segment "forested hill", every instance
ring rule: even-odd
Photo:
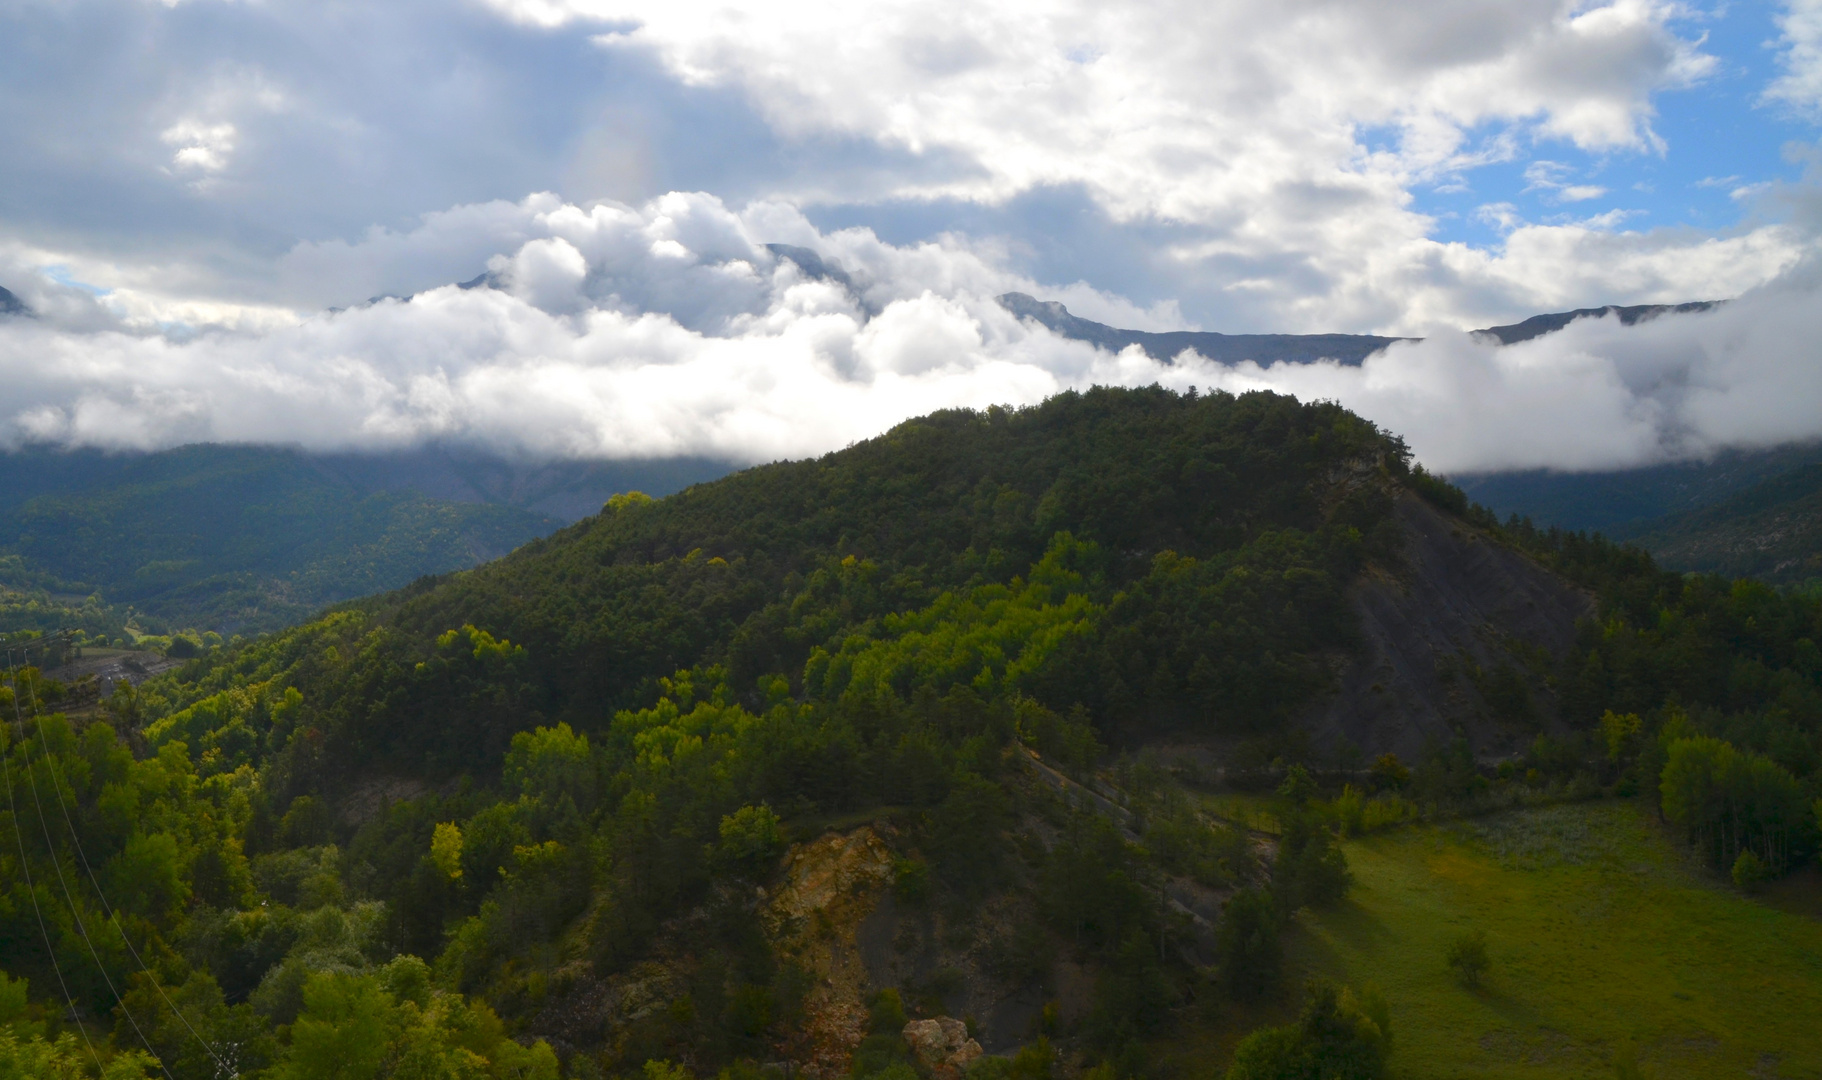
[[[323,738],[309,745],[312,776],[345,778],[363,769],[445,772],[493,767],[514,731],[558,719],[592,729],[614,710],[649,703],[663,678],[698,665],[715,665],[742,701],[763,706],[762,680],[784,677],[792,694],[840,697],[855,653],[874,637],[901,637],[939,604],[987,604],[996,588],[1038,622],[993,628],[925,672],[907,657],[877,690],[904,697],[977,681],[982,692],[1016,688],[1108,712],[1108,731],[1169,725],[1217,711],[1239,730],[1284,718],[1327,684],[1321,655],[1352,640],[1343,591],[1375,543],[1390,544],[1389,495],[1381,485],[1339,483],[1359,471],[1392,478],[1407,468],[1403,445],[1338,407],[1267,395],[1179,397],[1166,391],[1095,391],[1061,396],[1031,410],[937,413],[825,458],[756,468],[655,502],[630,495],[596,516],[467,574],[374,600],[241,655],[237,663],[289,663]],[[447,660],[438,636],[467,625],[513,646],[490,659]],[[317,659],[327,640],[339,642],[336,665]]]
[[[59,1016],[107,1017],[114,1051],[153,1051],[177,1079],[382,1077],[839,1079],[1112,1080],[1206,1076],[1235,1056],[1234,1077],[1320,1074],[1308,1059],[1352,1061],[1337,1077],[1383,1078],[1391,1012],[1374,995],[1317,988],[1300,1022],[1239,1040],[1243,1028],[1295,1015],[1298,981],[1278,938],[1351,887],[1337,834],[1566,800],[1639,795],[1715,868],[1750,886],[1810,862],[1822,750],[1822,601],[1753,584],[1663,573],[1641,552],[1492,516],[1410,462],[1401,442],[1337,406],[1260,394],[1183,397],[1157,388],[1064,394],[1031,409],[936,413],[824,458],[757,468],[657,500],[624,493],[598,514],[491,563],[346,605],[269,638],[223,646],[103,701],[24,669],[0,697],[20,718],[0,730],[13,800],[0,820],[0,1034],[77,1074],[75,1040],[46,1041]],[[1343,743],[1434,720],[1411,754]],[[1441,970],[1440,955],[1383,949],[1376,962]],[[55,895],[44,884],[80,864],[95,872]]]

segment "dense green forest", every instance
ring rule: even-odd
[[[189,629],[248,634],[282,629],[316,613],[329,603],[397,587],[417,577],[475,565],[556,528],[555,520],[508,506],[443,501],[410,492],[363,490],[302,452],[284,449],[198,445],[155,454],[113,457],[89,452],[19,451],[3,456],[10,480],[0,502],[0,631],[67,627],[119,639],[128,623],[147,632]]]
[[[1613,795],[1654,804],[1719,876],[1753,888],[1813,859],[1822,745],[1822,601],[1756,584],[1664,573],[1640,550],[1492,516],[1411,463],[1402,442],[1332,404],[1148,390],[1067,393],[1031,409],[940,412],[824,458],[757,468],[659,500],[627,493],[590,518],[497,561],[333,609],[305,626],[211,651],[169,674],[86,705],[30,669],[15,675],[5,700],[6,816],[0,826],[0,1071],[63,1068],[71,1075],[513,1077],[836,1075],[1036,1080],[1093,1071],[1098,1080],[1169,1074],[1160,1045],[1202,1025],[1263,1021],[1232,1053],[1232,1077],[1384,1076],[1395,1043],[1388,1003],[1367,987],[1296,986],[1280,938],[1350,889],[1339,836],[1502,806]],[[1457,516],[1459,528],[1528,554],[1600,599],[1570,651],[1537,657],[1570,725],[1513,760],[1477,762],[1463,743],[1337,775],[1284,733],[1334,689],[1336,664],[1362,647],[1350,587],[1404,567],[1398,501],[1421,497]],[[1210,807],[1210,777],[1155,750],[1188,740],[1268,748],[1221,782],[1253,795],[1247,815]],[[993,1052],[974,1061],[930,1056],[906,1022],[956,1016]],[[903,976],[854,976],[850,951]]]

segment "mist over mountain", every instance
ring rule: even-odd
[[[1460,473],[1451,477],[1471,498],[1499,514],[1529,516],[1540,523],[1568,529],[1598,531],[1617,539],[1630,539],[1650,530],[1658,519],[1684,514],[1727,500],[1773,478],[1822,460],[1822,443],[1811,442],[1757,451],[1724,451],[1709,459],[1615,471],[1572,473],[1535,470],[1500,473]]]
[[[1022,293],[1006,293],[995,299],[1018,317],[1032,319],[1061,336],[1091,343],[1114,352],[1136,344],[1155,360],[1167,362],[1190,350],[1217,363],[1232,364],[1248,361],[1268,367],[1276,363],[1310,363],[1328,359],[1347,366],[1358,366],[1369,356],[1395,342],[1423,340],[1416,338],[1345,334],[1230,334],[1202,331],[1149,332],[1117,328],[1075,316],[1059,301],[1042,301]],[[1506,346],[1562,330],[1579,319],[1615,318],[1625,327],[1665,315],[1708,311],[1718,305],[1715,301],[1700,301],[1687,303],[1597,307],[1531,316],[1519,323],[1470,331],[1470,335],[1486,337]]]
[[[1014,315],[1035,321],[1063,337],[1091,343],[1114,353],[1135,344],[1154,360],[1170,363],[1188,349],[1215,363],[1228,364],[1251,361],[1265,367],[1279,362],[1308,363],[1326,359],[1353,366],[1393,342],[1411,339],[1345,334],[1229,334],[1201,331],[1150,332],[1120,329],[1077,317],[1059,302],[1038,300],[1026,294],[1013,292],[1000,295],[995,299]]]
[[[1689,4],[1663,0],[1041,0],[824,5],[760,0],[59,1],[0,5],[0,1080],[1554,1080],[1822,1076],[1822,40],[1822,0]]]
[[[934,408],[1032,404],[1065,389],[1104,385],[1260,389],[1339,401],[1406,438],[1423,462],[1446,473],[1543,469],[1597,471],[1704,457],[1726,447],[1760,447],[1822,436],[1817,367],[1803,361],[1801,342],[1818,333],[1817,272],[1801,259],[1767,283],[1717,307],[1574,318],[1557,331],[1506,345],[1488,334],[1432,330],[1421,340],[1387,334],[1195,337],[1168,302],[1143,308],[1119,295],[1078,284],[1051,289],[962,244],[894,244],[865,229],[820,229],[799,210],[768,204],[736,208],[710,195],[672,193],[638,205],[576,205],[545,195],[428,215],[417,229],[295,249],[293,263],[382,299],[329,311],[245,310],[231,326],[136,314],[124,299],[30,277],[34,317],[0,323],[0,370],[12,391],[0,421],[0,441],[149,449],[199,442],[280,442],[329,453],[389,453],[428,444],[478,447],[512,460],[707,459],[745,464],[825,453]],[[1028,307],[1064,330],[1015,314],[995,299],[1013,293],[1048,297],[1065,311]],[[420,266],[454,250],[468,251],[457,273],[427,282]],[[1196,340],[1211,353],[1156,357]]]
[[[1698,301],[1678,304],[1657,304],[1622,306],[1611,305],[1534,316],[1515,324],[1485,328],[1473,333],[1490,336],[1504,345],[1532,339],[1562,329],[1578,319],[1589,318],[1616,317],[1622,325],[1629,326],[1664,315],[1706,311],[1718,305],[1716,301]]]

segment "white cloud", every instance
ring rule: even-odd
[[[1607,189],[1601,186],[1582,184],[1572,184],[1567,181],[1574,171],[1567,166],[1550,160],[1537,160],[1527,167],[1523,175],[1527,182],[1526,191],[1543,191],[1551,201],[1561,204],[1590,200],[1606,194]]]
[[[226,123],[210,124],[191,119],[179,122],[161,133],[162,142],[177,149],[172,158],[173,165],[180,170],[210,173],[219,172],[227,167],[229,157],[235,146],[237,131],[233,124]]]
[[[1766,100],[1785,104],[1805,112],[1822,111],[1822,0],[1788,0],[1784,13],[1776,19],[1781,29],[1780,60],[1784,72],[1768,86],[1764,95]]]
[[[1308,398],[1332,398],[1406,437],[1422,461],[1444,472],[1540,468],[1567,470],[1611,469],[1703,456],[1725,447],[1757,447],[1822,436],[1822,368],[1807,345],[1822,331],[1822,268],[1812,261],[1761,290],[1707,313],[1663,316],[1628,328],[1613,317],[1579,320],[1564,331],[1505,348],[1458,334],[1392,347],[1355,369],[1326,364],[1259,370],[1247,365],[1224,374],[1215,385],[1232,390],[1270,388]]]
[[[228,168],[228,160],[235,147],[235,137],[239,135],[232,124],[205,124],[199,120],[182,120],[165,128],[159,136],[166,145],[178,150],[171,157],[171,164],[181,175],[200,176],[191,181],[191,186],[206,186],[209,176]]]
[[[1020,0],[959,8],[945,0],[902,0],[832,7],[745,0],[489,0],[511,18],[535,25],[588,27],[614,57],[653,56],[686,85],[739,90],[776,131],[799,141],[857,139],[951,167],[899,171],[873,179],[871,189],[831,189],[814,176],[778,183],[770,197],[799,204],[859,199],[958,199],[998,204],[1038,188],[1079,186],[1118,222],[1171,224],[1156,257],[1177,272],[1180,295],[1197,294],[1196,318],[1243,311],[1243,329],[1412,331],[1425,328],[1402,285],[1455,262],[1447,248],[1428,239],[1435,222],[1411,208],[1410,187],[1518,154],[1522,143],[1550,141],[1592,151],[1659,152],[1651,95],[1703,79],[1714,60],[1672,27],[1682,7],[1650,0],[1458,3],[1430,0],[1398,5],[1329,3],[1213,4],[1166,0],[1110,5],[1081,0]],[[1489,295],[1458,281],[1453,304],[1422,303],[1422,318],[1472,322]],[[1600,187],[1557,179],[1551,198],[1571,204],[1605,194]],[[1361,135],[1368,128],[1396,133],[1391,150],[1369,150]],[[1502,319],[1532,303],[1521,294],[1506,294]],[[1547,283],[1559,268],[1536,267],[1535,280]]]
[[[1119,215],[1219,223],[1272,188],[1301,185],[1329,199],[1375,199],[1385,184],[1472,164],[1466,133],[1478,125],[1510,122],[1587,149],[1655,149],[1650,93],[1700,79],[1713,60],[1668,29],[1678,7],[1644,0],[1530,2],[1502,0],[1470,7],[1438,0],[1392,6],[1304,2],[1214,5],[1167,0],[1110,6],[1082,0],[1021,0],[960,10],[940,0],[905,0],[838,7],[721,0],[490,0],[515,19],[550,26],[572,19],[612,21],[599,38],[609,48],[651,51],[678,77],[697,86],[739,86],[777,128],[801,136],[835,132],[919,151],[948,150],[979,166],[969,174],[900,183],[894,194],[949,195],[994,200],[1040,184],[1085,183]],[[1365,155],[1354,137],[1357,125],[1388,125],[1402,132],[1397,153]]]
[[[1787,268],[1775,282],[1715,311],[1627,326],[1591,319],[1534,342],[1499,349],[1455,332],[1390,349],[1363,364],[1220,368],[1190,354],[1162,365],[1133,350],[1114,356],[1011,318],[991,297],[1012,287],[1054,296],[955,242],[894,246],[859,228],[822,234],[789,206],[764,202],[736,212],[708,195],[671,194],[644,205],[579,207],[545,196],[436,216],[411,234],[375,233],[363,244],[308,249],[314,273],[362,263],[366,244],[384,259],[412,265],[414,244],[445,251],[462,230],[519,238],[489,263],[497,288],[444,287],[331,314],[171,336],[125,321],[106,299],[38,278],[26,297],[40,317],[0,321],[0,378],[9,389],[0,419],[6,437],[134,448],[206,440],[298,443],[323,449],[395,447],[433,438],[477,442],[534,456],[631,457],[700,453],[749,462],[814,454],[878,433],[897,421],[941,407],[1033,403],[1064,389],[1098,384],[1276,390],[1337,400],[1405,437],[1435,469],[1609,468],[1822,434],[1822,368],[1805,349],[1822,335],[1822,277],[1815,260]],[[1733,264],[1757,266],[1752,236],[1643,251],[1621,234],[1521,225],[1508,237],[1506,258],[1556,244],[1540,260],[1569,267],[1590,251],[1603,266],[1632,267],[1643,289],[1683,264],[1712,281]],[[852,283],[813,277],[763,246],[770,241],[809,246]],[[1461,249],[1456,275],[1497,279],[1500,261]],[[1113,311],[1123,302],[1075,287]]]
[[[1595,185],[1568,185],[1559,190],[1556,198],[1563,203],[1584,201],[1600,197],[1606,193],[1606,188]]]
[[[43,304],[55,286],[42,280],[28,296],[41,317],[0,322],[0,375],[10,387],[0,425],[9,438],[148,448],[196,440],[295,442],[319,448],[389,447],[435,438],[478,441],[531,455],[631,457],[691,453],[753,461],[818,452],[869,436],[906,417],[946,406],[1037,401],[1064,388],[1100,382],[1189,384],[1193,370],[1165,368],[1139,355],[1114,357],[1014,320],[990,298],[1003,290],[1039,288],[954,245],[886,245],[864,229],[821,235],[791,207],[762,203],[737,214],[710,196],[671,194],[641,207],[568,205],[548,196],[434,216],[412,234],[373,233],[365,244],[300,248],[295,265],[322,276],[378,258],[410,266],[417,246],[445,251],[462,231],[520,237],[515,247],[488,262],[497,288],[441,288],[281,325],[159,335],[77,289],[86,306],[70,314]],[[809,244],[848,275],[854,287],[815,278],[763,246],[775,240]],[[1078,284],[1067,292],[1115,313],[1135,308]]]

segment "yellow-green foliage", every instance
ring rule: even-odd
[[[443,650],[459,650],[471,648],[474,660],[501,659],[513,659],[523,655],[523,648],[503,639],[496,639],[488,632],[477,628],[472,624],[464,624],[461,628],[449,630],[436,638],[436,646]]]
[[[485,1005],[465,1001],[461,996],[432,990],[424,963],[407,955],[371,974],[320,972],[309,976],[302,989],[303,1010],[291,1027],[289,1045],[269,1075],[274,1080],[338,1080],[386,1075],[511,1080],[558,1080],[558,1059],[546,1042],[524,1047],[503,1036],[503,1025]]]
[[[1637,713],[1617,713],[1607,709],[1600,718],[1600,731],[1609,762],[1619,762],[1642,732],[1642,720]]]
[[[77,732],[60,713],[26,724],[24,740],[15,741],[11,724],[0,737],[0,753],[7,754],[12,784],[40,792],[45,805],[41,821],[38,802],[18,806],[20,818],[0,817],[0,903],[29,911],[23,873],[17,865],[22,833],[27,851],[40,848],[46,835],[61,849],[68,847],[72,822],[79,831],[82,847],[115,909],[159,922],[176,914],[195,897],[211,904],[237,903],[250,893],[250,876],[238,836],[250,812],[250,770],[199,778],[182,741],[168,741],[151,757],[136,761],[108,724],[96,722]],[[117,935],[103,935],[97,945],[109,957],[119,951]],[[74,902],[92,908],[91,893],[73,892]],[[105,917],[91,911],[82,917],[106,925]],[[66,820],[56,807],[67,806],[72,820]]]
[[[460,828],[455,822],[443,822],[435,825],[431,846],[431,858],[440,871],[451,880],[459,879],[462,875],[461,861],[463,846],[463,836]]]
[[[293,687],[280,688],[267,681],[220,691],[148,724],[144,732],[147,741],[157,747],[173,740],[182,740],[196,751],[200,770],[206,774],[228,771],[251,762],[260,752],[270,731],[288,732],[301,710],[303,695]]]
[[[603,512],[610,514],[617,514],[625,509],[652,504],[657,500],[641,491],[629,491],[611,496],[604,505]]]
[[[75,1035],[67,1032],[51,1041],[38,1034],[23,1038],[0,1027],[0,1080],[80,1080],[98,1075],[104,1080],[139,1080],[155,1074],[156,1064],[149,1056],[130,1052],[102,1057],[100,1073],[95,1072],[95,1060]]]
[[[29,993],[26,979],[12,979],[0,972],[0,1080],[81,1080],[99,1075],[104,1080],[142,1080],[155,1065],[152,1059],[136,1052],[114,1053],[106,1044],[84,1043],[75,1033],[67,1032],[46,1039],[42,1024],[27,1019]]]
[[[612,740],[629,745],[642,772],[659,775],[688,766],[692,761],[716,759],[729,752],[759,719],[731,700],[731,694],[723,683],[707,689],[706,699],[699,701],[695,678],[697,673],[687,671],[659,681],[665,696],[652,708],[617,712],[610,730]],[[703,674],[718,675],[716,668]],[[786,704],[774,708],[791,709]]]
[[[1643,805],[1599,803],[1518,811],[1456,826],[1419,826],[1345,844],[1355,883],[1347,903],[1327,911],[1305,913],[1289,942],[1293,963],[1344,982],[1377,982],[1384,990],[1398,1034],[1392,1064],[1394,1075],[1550,1078],[1609,1075],[1630,1044],[1642,1075],[1663,1078],[1745,1076],[1773,1061],[1771,1075],[1810,1075],[1822,1067],[1822,923],[1768,908],[1720,884],[1688,864],[1677,838],[1663,831]],[[1486,930],[1491,966],[1478,990],[1461,987],[1444,962],[1450,941],[1475,928]]]
[[[927,608],[885,616],[871,633],[852,634],[832,653],[818,646],[805,667],[805,687],[821,697],[864,700],[886,696],[908,697],[919,686],[941,691],[962,683],[984,696],[1016,691],[1022,679],[1038,669],[1055,648],[1070,637],[1091,634],[1102,609],[1088,598],[1082,576],[1070,567],[1091,557],[1094,547],[1059,532],[1044,557],[1032,566],[1028,580],[1016,577],[1007,585],[991,584],[964,591],[945,591]]]

